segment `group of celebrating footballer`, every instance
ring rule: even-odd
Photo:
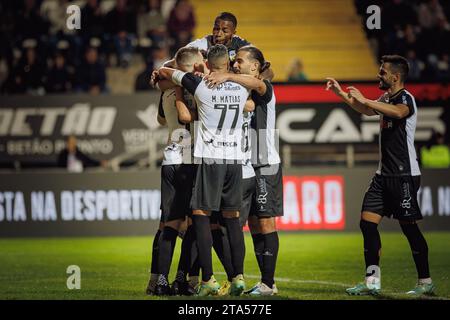
[[[158,118],[159,123],[168,126],[169,137],[161,169],[161,222],[153,242],[151,275],[147,288],[147,295],[229,295],[238,296],[244,293],[254,296],[273,295],[278,293],[274,278],[279,247],[276,218],[283,215],[282,169],[278,152],[275,125],[275,94],[270,81],[273,77],[273,72],[259,49],[236,35],[237,18],[229,12],[222,12],[215,20],[212,34],[194,41],[177,51],[174,59],[152,74],[152,85],[162,90]],[[376,101],[365,98],[358,89],[351,87],[345,92],[336,80],[328,78],[327,87],[357,112],[367,115],[380,115],[380,165],[364,197],[360,225],[364,240],[364,254],[366,265],[366,281],[346,290],[351,295],[375,295],[380,293],[379,259],[381,252],[381,242],[377,227],[383,216],[395,216],[410,244],[419,278],[416,287],[409,294],[431,294],[435,288],[429,273],[427,244],[416,222],[422,218],[417,201],[420,177],[414,146],[417,109],[414,98],[403,86],[409,70],[407,59],[399,56],[384,56],[379,72],[380,88],[386,92]],[[247,222],[253,239],[254,251],[261,275],[261,281],[246,291],[244,276],[245,249],[243,228]],[[176,241],[179,234],[183,239],[176,278],[170,286],[168,277]],[[227,280],[221,285],[214,279],[212,262],[213,247],[227,274]]]

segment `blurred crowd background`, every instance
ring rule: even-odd
[[[362,17],[366,17],[366,8],[371,5],[379,5],[382,9],[382,28],[378,30],[372,30],[365,28],[367,36],[374,51],[378,58],[385,54],[394,53],[407,57],[410,63],[411,69],[409,79],[414,80],[450,81],[449,59],[450,49],[450,1],[442,0],[354,0],[358,12]]]
[[[167,1],[157,0],[128,0],[108,1],[92,0],[82,1],[52,0],[21,0],[19,1],[1,1],[0,40],[2,44],[0,49],[2,93],[16,94],[29,93],[42,94],[46,93],[83,92],[92,93],[109,92],[106,76],[106,68],[117,67],[127,69],[136,55],[141,57],[146,67],[136,79],[136,90],[149,89],[146,74],[170,58],[177,49],[191,41],[196,23],[193,9],[188,0]],[[81,7],[82,26],[81,30],[69,30],[66,25],[67,16],[66,9],[69,4],[77,4]]]
[[[115,93],[115,88],[108,85],[115,79],[108,79],[110,68],[120,68],[132,75],[134,91],[151,90],[148,85],[149,71],[159,67],[175,53],[178,48],[193,40],[197,24],[195,8],[189,0],[89,0],[79,1],[57,0],[23,0],[13,1],[1,0],[0,5],[0,93],[5,94],[37,94],[73,92],[102,93]],[[449,55],[450,49],[450,1],[428,0],[354,0],[354,8],[361,19],[361,26],[364,30],[373,55],[378,58],[387,53],[395,53],[403,55],[409,59],[411,66],[410,79],[418,81],[450,81]],[[303,58],[294,52],[290,55],[283,75],[276,78],[291,82],[305,82],[311,79],[305,71]],[[66,7],[74,3],[81,8],[82,26],[81,30],[69,30],[66,25],[67,16]],[[373,30],[365,28],[368,5],[379,5],[382,13],[382,28]],[[305,67],[312,72],[318,67],[312,62]],[[300,38],[298,42],[305,46],[306,39]],[[323,37],[319,28],[317,37]],[[287,56],[283,55],[280,60],[285,61]],[[237,16],[241,20],[247,16]]]

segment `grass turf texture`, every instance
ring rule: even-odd
[[[0,299],[168,299],[164,298],[147,297],[144,293],[149,276],[152,236],[146,237],[12,239],[0,239]],[[404,293],[415,285],[416,273],[410,250],[406,239],[399,233],[382,233],[383,250],[381,264],[381,274],[383,294],[379,297],[352,297],[345,294],[344,289],[362,280],[364,270],[362,251],[362,237],[357,233],[280,233],[280,249],[276,274],[280,295],[270,299],[408,299]],[[437,287],[435,299],[450,299],[450,232],[433,233],[425,233],[430,249],[430,265],[432,277]],[[259,273],[254,255],[251,237],[247,234],[245,267],[247,288],[257,282]],[[81,269],[81,290],[68,290],[66,286],[67,275],[66,268],[70,265],[78,265]],[[222,282],[225,278],[220,262],[214,254],[214,269],[218,280]],[[178,238],[170,279],[173,280],[177,265],[181,241]]]

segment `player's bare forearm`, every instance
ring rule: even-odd
[[[389,117],[394,118],[400,119],[406,117],[409,113],[409,108],[405,105],[402,104],[394,105],[372,100],[366,99],[366,101],[364,101],[364,105],[369,108]]]
[[[229,73],[228,76],[229,81],[236,82],[249,89],[254,90],[260,95],[264,95],[267,89],[267,87],[265,83],[261,80],[250,75],[238,74]]]
[[[159,74],[160,82],[162,78],[163,79],[168,80],[172,82],[172,74],[177,70],[172,68],[166,67],[161,67],[158,72]]]
[[[348,95],[349,94],[344,91],[342,91],[337,94],[342,100],[344,102],[348,105],[353,109],[358,112],[365,115],[376,115],[376,113],[371,109],[364,105],[354,98],[349,97]]]

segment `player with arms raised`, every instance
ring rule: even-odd
[[[416,295],[433,293],[435,287],[430,277],[428,258],[428,248],[427,243],[418,226],[417,222],[422,216],[417,199],[421,176],[414,145],[414,137],[417,119],[417,108],[414,97],[403,87],[409,71],[409,65],[406,59],[397,55],[382,56],[378,77],[380,81],[379,87],[386,92],[376,101],[368,99],[355,87],[348,87],[348,92],[343,91],[336,79],[328,78],[326,90],[330,90],[340,97],[343,101],[359,113],[370,116],[380,115],[380,134],[379,138],[380,152],[380,160],[378,169],[364,197],[361,213],[360,227],[364,240],[364,253],[366,268],[366,277],[364,282],[346,290],[349,295],[377,295],[381,289],[379,262],[381,250],[381,241],[378,226],[384,216],[393,217],[398,220],[401,228],[409,243],[418,274],[418,281],[416,287],[406,293]]]

